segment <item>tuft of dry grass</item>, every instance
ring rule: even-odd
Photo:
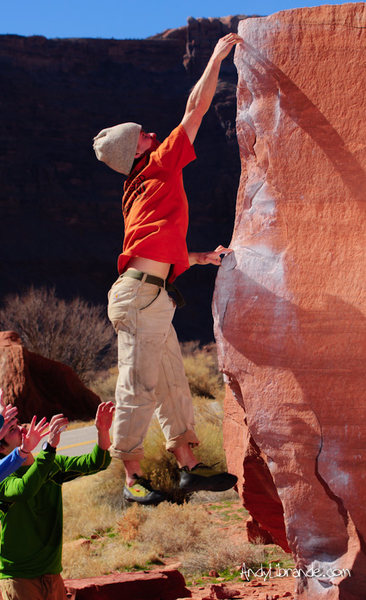
[[[174,504],[162,503],[155,508],[151,513],[148,518],[143,521],[138,531],[138,535],[137,539],[144,544],[150,544],[165,556],[178,555],[191,549],[199,548],[202,544],[202,537],[207,529],[211,529],[211,526],[206,509],[198,505],[184,504],[180,506]]]
[[[118,367],[114,366],[106,371],[97,374],[97,376],[90,383],[90,389],[100,397],[104,401],[114,401],[115,397],[115,392],[116,384],[118,376]]]
[[[192,348],[190,344],[181,345],[183,357],[183,361],[191,392],[193,396],[215,399],[222,401],[224,396],[224,388],[223,379],[218,369],[216,349],[215,344],[210,344],[201,348],[197,346]]]
[[[199,576],[212,570],[219,572],[225,571],[229,569],[233,572],[237,571],[237,566],[244,563],[252,568],[256,568],[268,561],[269,551],[265,546],[256,546],[244,541],[234,543],[219,531],[206,532],[202,537],[202,545],[199,547],[185,553],[181,559],[184,573],[189,576]],[[203,541],[206,537],[206,543]]]
[[[118,530],[122,537],[124,541],[129,542],[136,540],[139,534],[141,527],[148,517],[148,513],[145,508],[137,504],[133,504],[129,509],[124,512],[121,519],[117,523]]]
[[[190,497],[185,493],[178,489],[179,473],[179,469],[173,454],[165,450],[165,439],[156,417],[154,417],[151,423],[146,437],[144,441],[144,458],[141,464],[144,473],[152,482],[153,486],[167,494],[171,501],[181,503]]]
[[[222,425],[221,421],[211,422],[209,420],[205,421],[205,414],[202,414],[198,408],[195,412],[197,421],[196,428],[196,432],[201,444],[194,449],[194,452],[199,461],[209,465],[217,464],[217,469],[226,470],[226,459],[223,447],[223,438]]]

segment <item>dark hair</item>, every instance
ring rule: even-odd
[[[8,455],[3,453],[2,451],[6,449],[9,445],[5,440],[3,437],[1,440],[0,438],[0,459],[4,458]]]
[[[3,448],[4,449],[7,448],[9,445],[5,440],[3,437],[1,440],[0,438],[0,458],[2,458],[3,457],[1,452]]]

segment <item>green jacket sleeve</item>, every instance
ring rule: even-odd
[[[57,474],[57,482],[62,483],[71,480],[81,475],[89,475],[105,469],[110,465],[111,458],[108,450],[103,450],[97,445],[95,445],[91,453],[72,457],[57,455],[55,461],[59,471]]]
[[[10,502],[16,500],[28,500],[36,494],[46,479],[54,464],[55,454],[45,451],[43,451],[38,454],[33,463],[22,476],[19,476],[19,470],[0,483],[0,501]]]

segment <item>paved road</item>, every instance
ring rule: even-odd
[[[90,452],[96,443],[97,437],[97,432],[95,426],[91,426],[83,427],[62,432],[59,447],[58,445],[57,453],[69,456],[75,456]],[[41,450],[41,446],[45,438],[44,438],[34,452],[35,453]]]

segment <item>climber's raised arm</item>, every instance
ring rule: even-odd
[[[218,40],[204,72],[199,80],[195,85],[188,99],[185,113],[182,122],[184,128],[191,143],[193,143],[201,123],[203,117],[209,108],[215,93],[220,69],[222,61],[229,53],[234,45],[238,44],[243,41],[241,37],[235,33],[231,33]]]

